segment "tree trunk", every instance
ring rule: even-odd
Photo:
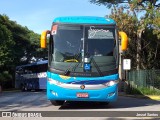
[[[137,36],[137,53],[136,57],[137,61],[137,69],[138,71],[141,67],[141,52],[142,46],[141,48],[141,43],[142,39],[141,41],[142,37],[142,33],[144,29],[140,29],[139,31],[138,29]]]

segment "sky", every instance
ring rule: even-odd
[[[42,34],[40,33],[45,30],[50,30],[52,23],[53,19],[57,17],[66,16],[94,16],[105,17],[103,16],[108,15],[112,12],[104,6],[100,6],[93,4],[90,3],[89,0],[0,0],[0,14],[4,14],[8,16],[10,19],[11,20],[15,21],[19,24],[23,26],[27,26],[29,28],[28,29],[32,30],[36,33]]]

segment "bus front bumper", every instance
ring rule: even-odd
[[[93,89],[94,87],[95,86],[91,86],[90,85],[91,89],[87,89],[87,87],[83,89],[82,90],[80,84],[79,87],[80,85],[79,89],[75,88],[73,88],[73,84],[71,88],[68,87],[68,88],[60,86],[53,84],[52,84],[49,82],[47,82],[47,96],[49,100],[59,100],[76,101],[89,101],[106,102],[113,102],[117,100],[118,94],[118,84],[114,84],[113,86],[109,86],[97,89]]]

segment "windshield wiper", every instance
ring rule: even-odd
[[[67,75],[67,77],[70,73],[71,72],[74,70],[75,72],[76,67],[81,63],[78,62],[75,66],[71,67],[71,66],[73,62],[71,64],[70,62],[69,68],[66,69],[64,73],[64,75]],[[80,53],[78,54],[73,58],[76,59],[77,61],[78,57],[82,54]],[[71,69],[71,70],[70,71],[70,69]]]
[[[67,76],[70,74],[70,70],[68,68],[66,71],[65,69],[64,75]]]
[[[103,76],[103,74],[99,67],[95,61],[93,57],[92,56],[91,61],[93,61],[93,63],[98,72],[100,76]]]
[[[73,63],[71,63],[69,68],[65,70],[64,76],[65,75],[69,75],[71,73],[69,72],[75,71],[75,70],[78,66],[80,63],[78,62],[75,66],[71,67],[71,64]],[[91,59],[91,63],[92,61],[94,65],[100,76],[103,76],[103,74],[99,67],[95,61],[93,57]],[[79,54],[75,57],[78,58],[80,54]],[[70,69],[71,69],[71,70],[70,71]]]

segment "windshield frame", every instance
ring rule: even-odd
[[[119,60],[118,57],[119,59],[118,55],[119,51],[119,47],[118,43],[119,44],[118,40],[117,29],[116,25],[112,25],[96,24],[91,25],[93,24],[71,24],[53,23],[53,25],[77,25],[81,26],[79,25],[83,26],[83,38],[82,36],[83,46],[84,51],[85,53],[86,49],[85,43],[88,36],[87,37],[86,30],[85,31],[86,27],[93,26],[97,26],[101,27],[100,26],[108,28],[113,28],[115,32],[114,37],[116,38],[114,38],[116,42],[115,44],[116,50],[116,66],[114,70],[109,70],[111,71],[115,71],[113,72],[109,72],[112,73],[117,73],[118,69],[118,64]],[[52,53],[53,49],[53,46],[51,44],[55,45],[54,44],[53,36],[51,33],[50,37],[49,48],[49,70],[55,72],[53,73],[64,74],[65,71],[66,73],[66,71],[59,69],[55,69],[51,64],[52,59],[53,59],[51,55],[53,52]],[[91,73],[88,73],[82,72],[81,71],[81,75],[85,76],[87,73],[87,76],[95,76]],[[69,74],[75,76],[80,75],[80,74],[79,72],[72,71],[70,72],[74,72]],[[69,63],[68,64],[70,67],[74,67],[78,64],[76,63]],[[84,56],[82,54],[82,58],[83,57],[87,56],[84,54]],[[82,60],[81,64],[83,62]],[[97,76],[97,75],[98,74],[94,75]],[[105,74],[106,76],[106,73]]]

